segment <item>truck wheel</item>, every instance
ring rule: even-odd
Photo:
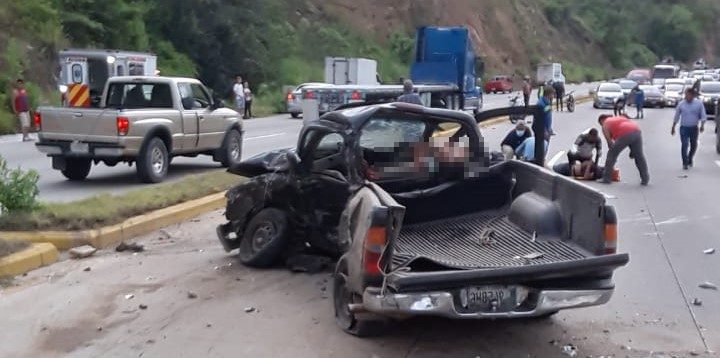
[[[239,164],[241,162],[242,146],[242,136],[240,132],[235,129],[231,129],[228,133],[224,141],[223,145],[221,149],[221,163],[224,167],[228,167],[235,164]]]
[[[246,228],[239,247],[239,257],[241,262],[246,265],[251,267],[264,268],[269,267],[276,263],[287,246],[289,241],[290,229],[290,224],[286,213],[276,208],[267,208],[262,210],[251,219]]]
[[[300,114],[300,113],[293,112],[289,114],[291,115],[291,117],[295,119],[299,118]]]
[[[167,147],[163,141],[158,137],[154,137],[148,141],[140,151],[137,161],[137,173],[140,179],[146,183],[159,183],[167,174],[170,160]]]
[[[351,312],[348,306],[353,303],[361,303],[361,296],[351,291],[347,286],[347,270],[345,261],[341,260],[338,263],[333,279],[333,299],[335,320],[339,327],[349,334],[359,337],[370,337],[382,335],[388,329],[389,325],[388,321],[368,320],[358,320],[353,312]]]
[[[85,179],[88,175],[92,166],[91,159],[87,158],[66,158],[66,165],[65,169],[61,171],[64,176],[71,181],[81,181]]]

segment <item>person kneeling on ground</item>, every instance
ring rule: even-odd
[[[609,149],[604,168],[602,183],[611,183],[611,176],[619,155],[626,148],[630,148],[631,154],[634,159],[641,178],[641,185],[648,185],[649,181],[649,175],[647,163],[643,152],[642,133],[639,126],[625,115],[615,116],[604,114],[599,116],[598,121],[601,126],[608,145]]]
[[[535,161],[535,138],[536,137],[532,136],[525,139],[518,147],[515,152],[518,158],[519,159],[525,161]],[[549,144],[547,140],[544,140],[544,146],[545,154],[547,154],[548,144]]]
[[[589,161],[596,165],[598,162],[602,152],[602,142],[599,136],[598,130],[594,128],[591,128],[578,136],[572,148],[567,155],[569,165],[574,165],[576,161],[584,162]],[[595,152],[594,159],[593,158],[593,151]]]
[[[523,120],[517,122],[515,129],[511,130],[506,136],[501,143],[501,149],[505,160],[511,160],[515,155],[516,150],[527,138],[532,137],[533,133]]]
[[[581,163],[577,162],[572,166],[568,163],[559,163],[553,166],[553,171],[564,176],[570,176],[582,180],[594,180],[601,179],[604,172],[604,168],[595,164],[588,160]]]

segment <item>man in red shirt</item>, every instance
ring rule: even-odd
[[[648,185],[649,181],[649,174],[646,160],[643,153],[642,136],[640,127],[626,115],[614,116],[604,114],[599,116],[598,120],[602,128],[603,133],[607,141],[609,149],[606,159],[603,176],[600,182],[607,183],[611,183],[611,175],[620,154],[625,148],[630,148],[631,157],[633,157],[641,178],[641,185]]]
[[[15,88],[12,93],[12,108],[20,123],[23,136],[23,141],[30,141],[29,133],[30,125],[30,112],[29,98],[22,79],[17,79]]]

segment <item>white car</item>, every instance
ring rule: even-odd
[[[309,83],[304,83],[299,85],[292,91],[287,93],[286,97],[287,111],[294,118],[298,118],[302,113],[302,90],[304,87],[311,86],[315,87],[322,86],[332,87],[332,84],[324,83],[317,83],[311,82]]]
[[[594,108],[614,108],[614,107],[618,100],[624,98],[622,87],[618,83],[606,82],[600,84],[596,89],[594,94],[593,105]]]

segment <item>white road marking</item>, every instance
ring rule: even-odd
[[[282,133],[277,133],[266,135],[264,135],[258,136],[244,138],[247,140],[258,139],[270,138],[284,135],[287,133],[283,132],[280,132]]]
[[[559,159],[564,155],[565,155],[565,151],[560,151],[554,155],[547,163],[547,167],[552,168]]]
[[[658,222],[655,224],[656,226],[672,224],[676,224],[686,222],[690,220],[685,216],[677,216],[664,221]]]

